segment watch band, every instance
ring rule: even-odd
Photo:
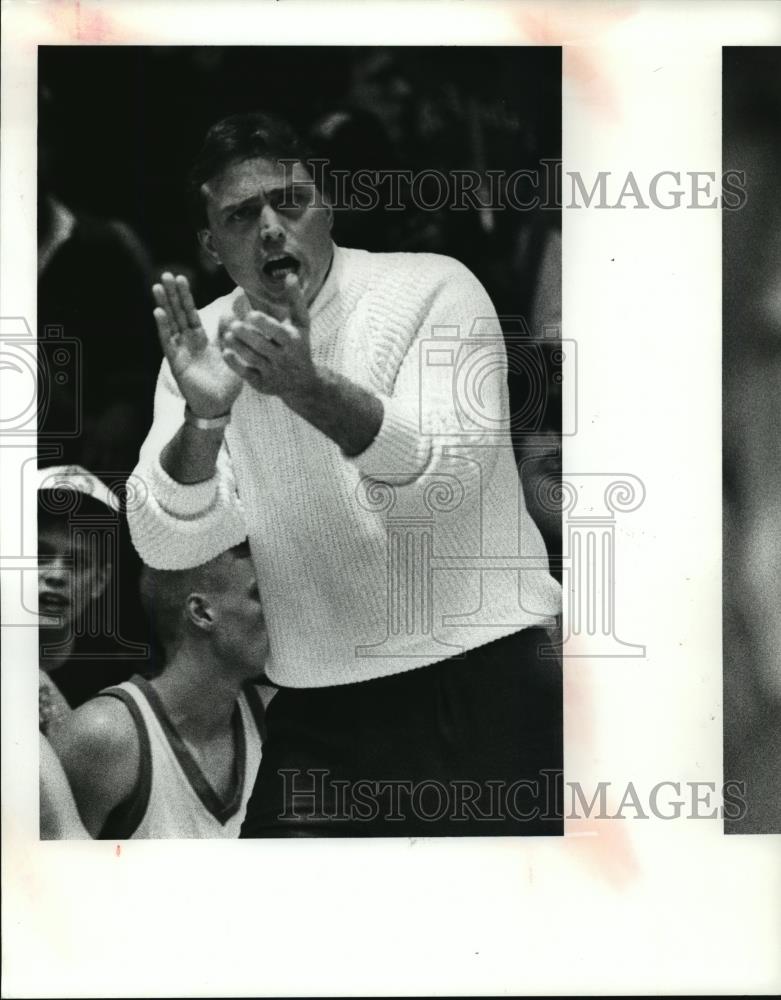
[[[231,415],[230,411],[220,416],[212,418],[207,418],[199,417],[193,413],[189,406],[186,403],[184,414],[185,423],[198,429],[205,430],[215,430],[225,428],[231,421]]]

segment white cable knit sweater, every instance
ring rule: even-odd
[[[493,306],[477,279],[456,260],[432,254],[378,254],[336,247],[331,272],[311,308],[311,341],[315,361],[343,374],[382,398],[385,416],[376,439],[362,454],[349,459],[334,442],[289,410],[277,397],[262,396],[246,385],[235,404],[214,478],[198,485],[179,485],[162,470],[158,456],[182,423],[184,401],[164,361],[158,383],[153,424],[135,473],[146,483],[146,501],[127,505],[132,538],[143,561],[156,568],[184,568],[202,563],[249,536],[268,624],[271,654],[266,672],[276,684],[293,687],[329,686],[388,675],[432,663],[535,624],[549,624],[561,607],[560,585],[549,575],[544,543],[525,506],[507,429],[508,400],[504,343]],[[239,288],[200,311],[208,336],[215,337],[219,318],[243,292]]]

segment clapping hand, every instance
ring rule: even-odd
[[[201,417],[209,418],[228,413],[243,387],[243,381],[225,361],[220,342],[210,342],[195,307],[187,278],[166,272],[161,277],[161,283],[153,285],[153,294],[157,304],[154,314],[163,351],[179,388],[193,413]]]
[[[243,319],[228,315],[220,321],[220,336],[225,364],[239,377],[261,393],[278,396],[289,402],[307,395],[317,377],[310,346],[310,319],[297,276],[291,274],[286,277],[285,290],[289,312],[289,319],[280,320],[258,310],[250,310]]]

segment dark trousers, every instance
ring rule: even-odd
[[[562,676],[558,658],[539,655],[551,643],[545,629],[528,629],[469,651],[463,656],[380,679],[333,687],[300,689],[281,688],[269,706],[261,766],[241,832],[241,838],[300,836],[562,835]]]

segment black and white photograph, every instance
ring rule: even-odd
[[[679,0],[220,0],[6,0],[0,11],[0,594],[1,610],[3,997],[769,995],[781,994],[781,682],[779,678],[779,427],[781,0]]]
[[[777,403],[781,370],[781,58],[781,47],[725,47],[723,70],[723,120],[724,168],[739,171],[745,178],[745,203],[741,210],[723,214],[724,559],[724,775],[745,785],[746,814],[725,824],[727,833],[781,833],[781,508],[778,503],[781,487],[781,420]]]
[[[40,668],[40,731],[64,768],[81,821],[74,831],[98,838],[473,835],[561,835],[563,745],[560,649],[561,529],[557,506],[561,426],[560,252],[561,56],[559,48],[297,48],[88,46],[39,48],[38,217]],[[42,837],[69,836],[42,765]]]

